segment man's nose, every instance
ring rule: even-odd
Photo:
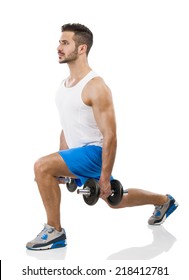
[[[57,51],[60,51],[61,49],[61,45],[59,44],[57,48]]]

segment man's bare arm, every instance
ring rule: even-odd
[[[101,78],[96,78],[91,81],[86,88],[84,94],[90,99],[85,99],[88,104],[92,106],[95,118],[98,126],[103,136],[102,159],[102,169],[101,176],[99,182],[101,189],[101,198],[105,198],[111,194],[110,179],[115,159],[116,153],[117,144],[116,129],[116,124],[114,108],[111,92],[109,88],[105,84]]]
[[[64,150],[69,149],[69,148],[66,142],[63,130],[62,129],[60,136],[60,145],[59,150]]]

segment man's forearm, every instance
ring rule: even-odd
[[[117,146],[117,139],[115,134],[114,136],[106,138],[106,136],[103,141],[102,154],[102,164],[101,181],[107,181],[109,180],[112,173],[112,171],[115,159]]]

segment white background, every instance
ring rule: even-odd
[[[95,1],[79,0],[65,1],[61,0],[15,1],[5,0],[0,3],[0,68],[1,73],[0,92],[0,110],[1,132],[0,159],[1,165],[0,224],[0,258],[3,263],[3,279],[21,279],[36,278],[22,276],[21,270],[28,265],[34,268],[45,266],[49,268],[63,267],[74,268],[75,266],[113,269],[117,266],[168,266],[170,274],[165,279],[177,279],[182,276],[186,277],[187,263],[188,237],[187,222],[188,217],[189,155],[189,134],[188,130],[189,110],[189,88],[188,84],[189,70],[189,38],[188,1],[122,1]],[[147,206],[117,210],[109,209],[101,200],[93,207],[87,206],[77,194],[70,193],[62,186],[62,224],[66,229],[68,240],[68,248],[44,252],[30,252],[25,249],[25,244],[36,236],[45,221],[45,213],[34,181],[33,166],[35,160],[44,155],[57,151],[59,146],[60,125],[54,101],[54,95],[62,79],[69,75],[67,66],[58,64],[57,49],[61,25],[70,22],[80,22],[89,27],[94,33],[94,44],[89,57],[89,63],[94,70],[101,75],[112,90],[117,117],[118,133],[118,150],[113,175],[121,181],[125,188],[132,187],[142,188],[161,193],[170,193],[179,201],[179,208],[162,226],[153,228],[147,227],[147,221],[153,210],[153,206]],[[116,276],[109,274],[106,279],[125,279],[126,276]],[[132,279],[141,278],[135,274]],[[78,279],[92,279],[86,276]],[[53,279],[47,276],[43,279]],[[159,276],[150,276],[154,279]]]

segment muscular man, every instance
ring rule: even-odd
[[[68,177],[75,178],[80,185],[84,184],[87,179],[92,178],[99,181],[101,198],[105,200],[111,193],[111,189],[110,182],[112,178],[112,171],[115,159],[117,142],[116,135],[116,124],[114,108],[111,92],[102,78],[91,69],[88,63],[88,54],[93,43],[93,34],[86,26],[79,24],[66,24],[62,26],[58,49],[59,63],[67,63],[70,71],[69,77],[62,81],[56,95],[56,102],[59,112],[62,129],[60,137],[60,151],[41,158],[34,165],[35,177],[46,212],[47,218],[47,222],[42,230],[35,239],[27,243],[27,249],[40,250],[66,246],[66,237],[65,230],[62,228],[60,218],[60,203],[61,195],[58,178],[63,177]],[[153,214],[147,222],[152,225],[163,223],[166,218],[177,208],[177,204],[174,198],[170,195],[162,195],[143,190],[130,188],[127,195],[124,195],[120,204],[112,208],[119,208],[150,204],[154,205],[155,209]]]

